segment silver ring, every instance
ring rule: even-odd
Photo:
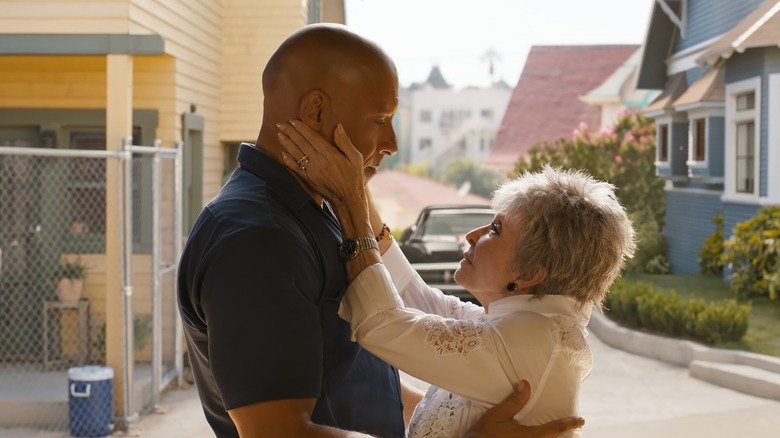
[[[298,166],[298,168],[302,171],[306,171],[306,169],[309,163],[309,159],[308,156],[304,155],[301,159],[296,162]]]

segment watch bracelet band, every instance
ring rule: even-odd
[[[382,226],[383,225],[381,230],[378,236],[376,236],[376,241],[379,242],[385,240],[391,240],[392,236],[391,231],[387,224],[383,222]]]
[[[355,256],[364,250],[373,249],[379,249],[378,241],[373,237],[358,237],[352,240],[356,240],[357,246]]]
[[[344,261],[354,260],[360,252],[370,249],[379,249],[379,244],[374,236],[365,236],[349,239],[344,239],[339,247],[339,256]]]

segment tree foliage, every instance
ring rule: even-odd
[[[724,242],[725,251],[723,256],[726,264],[731,268],[730,279],[730,287],[739,297],[767,296],[772,300],[776,299],[780,288],[780,207],[772,206],[759,209],[757,216],[746,221],[738,223],[735,227],[733,236]]]
[[[487,198],[491,197],[493,192],[500,183],[505,180],[502,176],[489,170],[483,169],[475,162],[465,157],[458,157],[448,162],[441,170],[438,177],[440,182],[449,185],[459,187],[468,182],[470,185],[470,192]]]

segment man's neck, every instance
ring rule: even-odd
[[[287,170],[298,182],[301,186],[313,199],[322,209],[323,206],[324,198],[318,193],[312,190],[305,181],[298,177],[295,173],[288,169],[283,160],[281,153],[283,149],[281,145],[277,142],[271,141],[259,141],[255,144],[255,148],[262,151],[270,156]]]

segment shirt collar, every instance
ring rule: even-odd
[[[546,295],[540,299],[532,295],[517,295],[500,299],[491,303],[489,307],[489,313],[485,316],[489,319],[500,317],[518,311],[528,311],[542,314],[546,316],[557,315],[563,315],[574,319],[580,328],[584,329],[588,323],[591,315],[592,308],[592,304],[586,304],[578,309],[576,299],[570,296],[556,295]]]
[[[275,192],[280,200],[294,211],[298,210],[309,203],[313,201],[313,199],[296,178],[284,166],[271,156],[249,143],[241,143],[237,159],[241,167],[267,182],[271,190]]]

